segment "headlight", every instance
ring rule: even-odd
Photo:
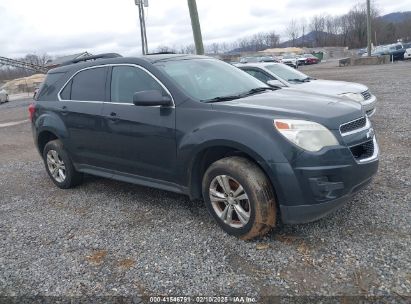
[[[296,145],[307,151],[315,152],[320,150],[324,147],[331,146],[339,144],[335,137],[327,128],[320,124],[311,121],[299,120],[277,119],[273,121],[275,127],[283,136]]]
[[[359,93],[342,93],[344,94],[340,94],[339,96],[347,98],[354,101],[359,102],[364,101],[364,100],[363,96]]]

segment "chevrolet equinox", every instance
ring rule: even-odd
[[[350,197],[368,184],[378,168],[378,147],[372,126],[360,104],[338,97],[270,87],[235,67],[221,61],[203,56],[160,54],[128,59],[116,54],[103,54],[69,62],[49,71],[29,110],[35,144],[43,158],[48,175],[57,186],[64,189],[78,185],[85,173],[184,194],[193,199],[203,199],[211,215],[226,232],[246,240],[265,234],[280,220],[284,223],[302,223],[317,220],[343,205]]]

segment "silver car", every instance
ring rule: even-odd
[[[7,91],[3,89],[1,89],[0,92],[0,103],[7,102],[9,101],[9,99]]]
[[[321,80],[312,78],[301,72],[281,63],[251,63],[247,64],[237,64],[236,66],[246,72],[263,82],[272,86],[283,87],[288,87],[309,92],[336,96],[354,101],[359,103],[362,105],[368,116],[372,116],[376,111],[375,107],[377,99],[374,95],[372,95],[367,87],[361,84],[349,82],[339,81]]]

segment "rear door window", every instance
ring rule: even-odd
[[[106,101],[106,83],[108,67],[99,67],[97,68],[93,68],[81,71],[73,77],[73,79],[68,83],[67,87],[71,87],[71,92],[65,91],[66,87],[62,92],[65,97],[70,96],[69,100],[86,101]]]

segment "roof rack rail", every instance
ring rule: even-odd
[[[77,63],[82,62],[90,61],[92,60],[103,59],[114,58],[123,57],[119,54],[115,53],[105,53],[97,55],[83,57],[67,61],[62,63],[61,66],[63,66]]]
[[[170,52],[164,51],[166,52],[160,52],[148,53],[145,55],[162,55],[173,54],[177,54],[174,52]]]

